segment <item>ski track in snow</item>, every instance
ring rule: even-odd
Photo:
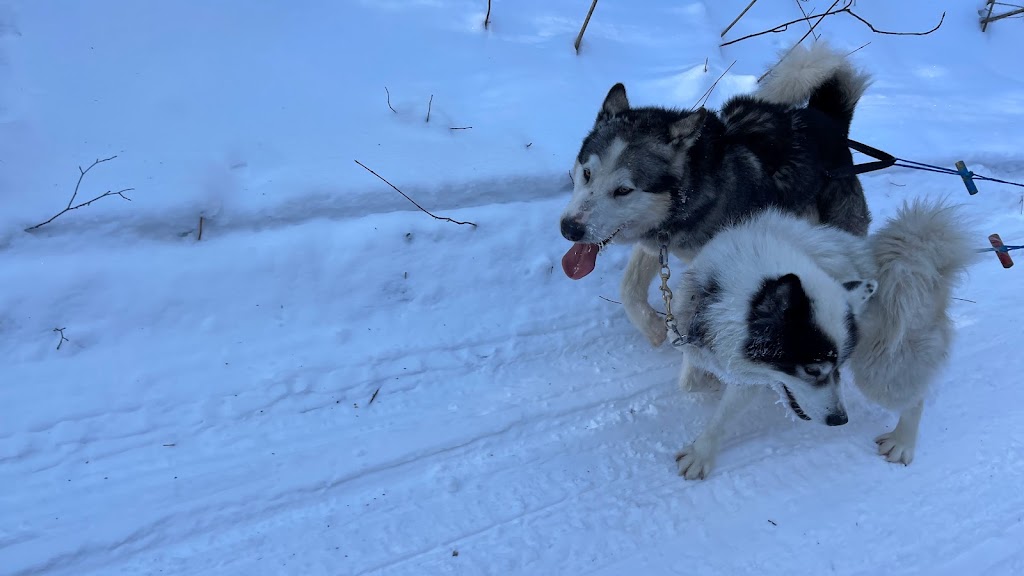
[[[157,183],[130,208],[111,198],[26,235],[21,229],[64,198],[68,175],[49,176],[72,155],[93,154],[95,147],[57,137],[43,169],[14,173],[23,147],[0,137],[0,197],[13,207],[0,234],[0,573],[12,576],[110,574],[594,574],[1019,574],[1024,572],[1024,439],[1018,434],[1023,396],[1016,384],[1024,363],[1013,339],[1019,332],[1019,265],[1005,271],[987,254],[956,293],[957,342],[925,409],[914,463],[907,468],[883,462],[872,440],[897,420],[848,389],[849,425],[831,429],[796,422],[771,393],[735,421],[708,480],[690,483],[677,476],[673,455],[701,431],[717,395],[678,390],[679,355],[668,346],[652,349],[613,302],[629,248],[609,246],[591,276],[574,283],[563,276],[557,219],[572,187],[561,166],[568,165],[612,74],[630,75],[630,94],[641,101],[663,93],[688,106],[715,79],[695,74],[725,23],[747,3],[659,5],[639,16],[616,4],[598,6],[581,58],[551,46],[574,38],[581,14],[533,1],[513,15],[499,2],[485,60],[468,56],[480,46],[479,5],[446,2],[351,3],[352,20],[389,25],[380,42],[437,29],[455,38],[450,50],[423,45],[394,91],[395,117],[346,116],[356,137],[336,152],[332,123],[303,148],[284,119],[273,123],[297,147],[241,146],[209,169],[206,185],[228,198],[223,205]],[[956,67],[986,51],[964,41],[962,59],[945,67],[922,63],[907,81],[898,63],[930,55],[926,44],[901,44],[900,58],[872,57],[881,74],[858,112],[856,137],[903,157],[945,165],[962,158],[978,173],[1020,181],[1024,160],[1011,137],[1024,117],[1021,83],[991,62],[1002,83],[985,98],[1000,104],[1000,115],[979,107],[963,125],[936,121],[975,97],[968,90],[922,95],[945,76],[983,72]],[[979,249],[992,231],[1011,244],[1024,237],[1024,201],[1015,188],[980,181],[981,194],[969,198],[956,177],[893,168],[862,177],[877,226],[911,195],[959,197],[977,221]],[[57,78],[62,51],[21,53],[18,46],[88,16],[74,10],[62,20],[0,2],[0,76],[41,61]],[[264,6],[252,21],[277,32],[278,18],[294,18],[291,41],[313,44],[345,14],[326,3],[306,14]],[[477,228],[433,220],[357,165],[334,185],[336,173],[305,174],[325,156],[348,164],[352,153],[437,215],[476,222]],[[113,0],[105,9],[169,26],[118,32],[118,42],[151,50],[149,34],[174,36],[176,15]],[[97,170],[95,187],[157,178],[161,169],[123,157]],[[53,109],[54,90],[0,91],[0,124],[43,138],[12,119],[31,93]],[[737,48],[749,61],[718,90],[743,91],[769,43]],[[753,31],[795,17],[781,10],[750,12],[743,25]],[[433,125],[422,126],[414,96],[438,90]],[[358,58],[349,73],[378,93],[379,71]],[[285,103],[294,108],[341,96],[338,86]],[[47,174],[45,193],[17,197],[11,184],[40,181]],[[853,43],[860,25],[832,19],[829,30]],[[111,51],[93,35],[74,33],[67,45]],[[451,139],[446,126],[473,117],[476,131]],[[195,111],[166,121],[194,127],[212,118]],[[539,86],[529,84],[538,65],[562,72]],[[456,75],[497,57],[491,75]],[[668,37],[669,20],[694,28],[686,38]],[[132,137],[156,158],[161,139]],[[648,54],[670,50],[683,55],[638,65]],[[50,129],[77,108],[70,106],[39,124]],[[254,109],[289,91],[251,95]],[[96,131],[100,120],[84,118],[72,133]],[[510,109],[538,111],[525,128]],[[725,70],[732,53],[711,58],[712,70]],[[207,214],[202,242],[194,238],[199,213]],[[409,145],[362,153],[378,141]],[[195,158],[182,151],[175,166],[194,167]],[[211,41],[197,18],[196,46]],[[542,111],[533,93],[559,99]],[[347,95],[354,107],[371,100],[361,92]],[[869,36],[879,50],[898,39]],[[948,27],[975,25],[950,13]],[[209,22],[234,13],[210,7]],[[466,160],[446,174],[448,156]],[[67,328],[60,351],[54,327]],[[271,70],[302,73],[272,61]],[[457,60],[447,71],[438,54]],[[86,84],[82,94],[107,94]]]

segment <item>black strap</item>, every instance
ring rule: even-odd
[[[851,149],[865,154],[877,160],[877,161],[864,163],[842,168],[841,169],[828,171],[828,176],[832,178],[840,178],[849,177],[867,172],[879,170],[893,166],[897,160],[894,156],[875,148],[848,138],[848,144]]]

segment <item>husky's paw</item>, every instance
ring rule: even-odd
[[[688,480],[704,479],[709,475],[714,463],[714,455],[700,448],[697,443],[693,443],[678,453],[675,458],[678,466],[678,474]]]
[[[894,430],[879,436],[874,440],[878,447],[878,451],[888,462],[908,465],[913,461],[915,446],[916,442],[907,440],[898,430]]]
[[[660,347],[665,341],[667,337],[667,333],[664,320],[657,314],[653,308],[646,304],[639,310],[634,311],[630,318],[641,332],[648,338],[653,347]]]

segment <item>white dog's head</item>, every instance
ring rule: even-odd
[[[834,426],[846,424],[848,420],[840,389],[839,370],[848,359],[857,343],[856,317],[877,288],[875,280],[855,280],[841,284],[818,276],[803,281],[800,276],[791,273],[777,277],[765,279],[750,301],[747,322],[747,337],[743,352],[753,371],[760,372],[775,385],[798,418]]]

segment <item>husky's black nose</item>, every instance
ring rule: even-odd
[[[848,423],[848,418],[847,413],[843,412],[841,413],[832,413],[827,415],[826,420],[826,424],[829,426],[839,426],[844,425]]]
[[[566,239],[573,242],[577,242],[583,238],[585,234],[585,228],[582,223],[577,220],[565,218],[563,218],[560,223],[561,233]]]

